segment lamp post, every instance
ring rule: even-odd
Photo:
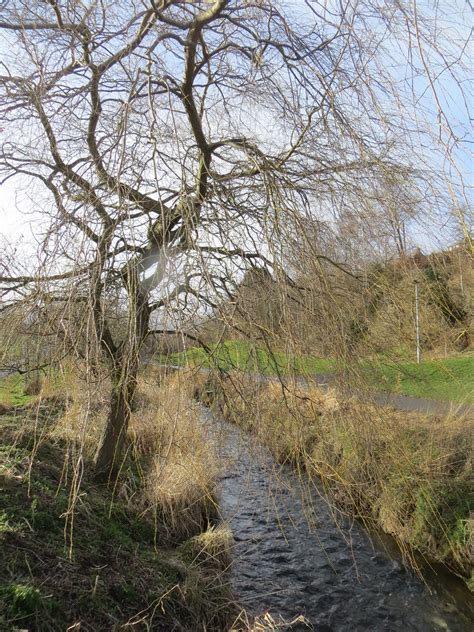
[[[418,281],[415,281],[415,316],[416,338],[416,353],[417,363],[420,364],[421,360],[420,330],[419,305],[419,286]]]

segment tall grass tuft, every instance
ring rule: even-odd
[[[132,413],[129,434],[134,450],[149,457],[147,469],[144,473],[143,500],[147,512],[153,513],[157,526],[157,534],[164,540],[179,541],[199,533],[217,518],[215,494],[216,481],[219,471],[217,455],[200,420],[200,406],[193,398],[195,386],[187,372],[164,377],[157,383],[156,377],[144,376],[139,383],[139,404],[136,410]]]

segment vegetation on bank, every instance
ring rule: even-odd
[[[78,384],[62,384],[60,392],[48,398],[40,394],[32,405],[18,407],[19,383],[9,380],[15,389],[10,398],[17,408],[4,408],[0,418],[1,449],[0,458],[0,629],[4,630],[25,629],[41,631],[86,630],[138,629],[149,625],[155,630],[229,630],[235,613],[228,583],[231,535],[225,527],[213,524],[217,514],[214,490],[217,469],[215,457],[195,422],[196,406],[187,390],[170,376],[159,391],[157,375],[149,375],[140,380],[137,404],[132,416],[127,453],[115,488],[94,485],[90,477],[90,462],[101,426],[103,404],[98,393],[91,401]]]
[[[473,578],[474,502],[472,484],[473,435],[474,427],[473,419],[449,418],[435,421],[429,418],[377,407],[354,399],[341,401],[335,391],[323,392],[311,382],[305,387],[290,381],[285,384],[261,382],[244,373],[232,372],[226,377],[213,375],[203,392],[205,399],[227,419],[242,427],[268,446],[278,461],[291,464],[320,479],[330,499],[345,511],[361,519],[367,526],[381,529],[395,537],[407,561],[414,564],[413,551],[419,551],[429,559],[441,562],[460,575],[473,587]]]
[[[25,406],[33,402],[38,395],[37,382],[28,383],[26,380],[25,375],[13,374],[0,379],[0,406],[6,407]]]
[[[318,374],[329,373],[335,370],[336,364],[334,360],[307,355],[293,356],[282,351],[258,347],[245,340],[231,339],[210,346],[208,351],[200,347],[192,347],[184,351],[160,356],[159,360],[164,363],[180,366],[192,366],[206,368],[217,368],[227,371],[235,369],[252,373],[267,375],[292,375],[296,373],[307,374]]]
[[[388,391],[411,396],[430,399],[474,403],[474,354],[467,353],[447,358],[424,360],[419,364],[407,361],[406,354],[380,354],[353,365],[332,359],[315,357],[311,355],[293,355],[280,351],[274,351],[254,346],[250,342],[241,340],[228,340],[210,347],[210,353],[203,348],[193,347],[187,350],[160,357],[160,362],[181,366],[186,365],[207,368],[219,368],[226,371],[235,370],[272,376],[277,375],[285,376],[296,375],[307,376],[345,372],[348,380],[355,377],[374,390]]]
[[[419,364],[412,362],[393,362],[376,359],[362,364],[362,375],[367,381],[368,385],[380,390],[389,391],[411,396],[437,400],[442,400],[474,403],[474,354],[470,353],[448,358],[424,360]]]

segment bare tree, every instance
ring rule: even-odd
[[[12,0],[4,7],[0,25],[4,47],[0,100],[4,131],[0,161],[2,182],[18,177],[19,186],[35,186],[36,209],[46,216],[37,258],[25,263],[6,261],[1,277],[5,310],[19,301],[55,306],[57,333],[69,352],[81,352],[88,362],[106,363],[112,385],[109,417],[96,455],[97,476],[108,478],[116,471],[122,454],[143,346],[148,336],[175,317],[181,328],[193,310],[212,310],[219,298],[232,294],[232,285],[249,267],[268,267],[277,279],[289,277],[282,241],[284,234],[304,231],[304,217],[324,216],[352,204],[387,172],[401,177],[412,168],[396,148],[396,139],[404,134],[406,156],[406,119],[403,111],[386,116],[387,106],[402,98],[384,69],[383,43],[415,30],[424,47],[442,47],[418,12],[404,5],[373,1],[354,3],[244,1],[118,0],[28,2]],[[452,60],[448,50],[445,60],[447,68]]]
[[[417,177],[415,172],[411,173],[407,172],[402,176],[389,173],[383,175],[380,181],[373,181],[371,189],[360,199],[358,208],[349,208],[341,214],[338,220],[338,234],[341,256],[353,265],[362,265],[376,261],[386,261],[396,257],[403,258],[413,246],[414,236],[428,223],[437,202],[427,189],[427,183],[423,181],[423,177]]]

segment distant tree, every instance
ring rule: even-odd
[[[413,171],[412,173],[398,174],[383,174],[381,178],[373,181],[371,189],[361,198],[357,209],[347,209],[339,218],[338,225],[342,250],[352,263],[368,263],[376,261],[386,261],[394,257],[405,257],[411,248],[410,235],[419,230],[418,219],[423,224],[428,218],[432,201],[422,189],[427,184]]]

